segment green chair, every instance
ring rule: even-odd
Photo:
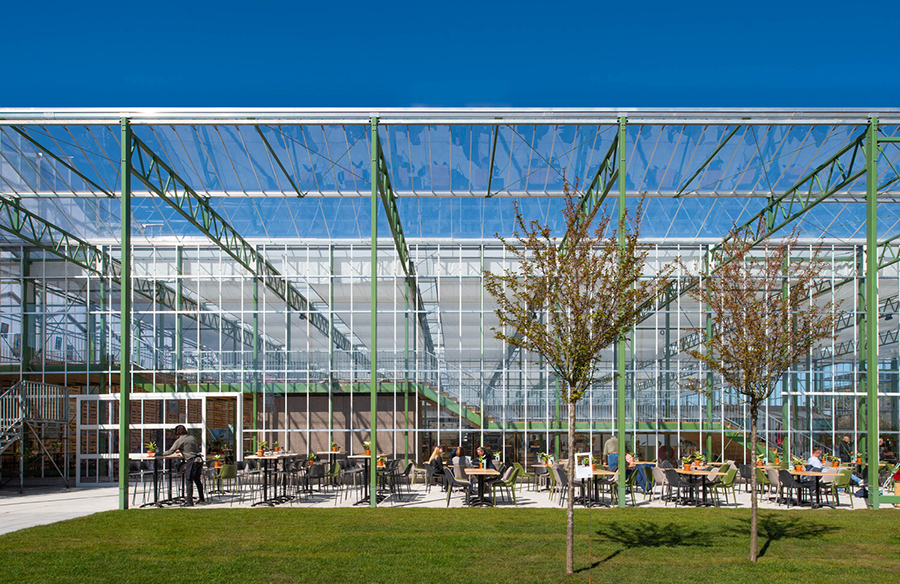
[[[639,468],[644,474],[646,488],[644,494],[644,498],[645,500],[651,496],[652,492],[656,485],[655,478],[653,474],[651,465],[643,465]]]
[[[630,493],[632,501],[632,506],[636,506],[635,498],[634,495],[636,479],[637,475],[637,471],[632,471],[627,477],[625,483],[625,491],[626,495]]]
[[[556,492],[556,477],[554,472],[552,468],[548,468],[548,472],[550,484],[550,501],[553,501],[555,490]]]
[[[537,480],[537,474],[533,473],[526,472],[523,467],[519,462],[515,462],[513,465],[518,471],[518,476],[523,477],[528,484],[533,482],[536,486]],[[519,489],[521,492],[521,484],[519,484]]]
[[[501,488],[501,489],[505,488],[511,493],[514,504],[517,508],[517,502],[515,493],[515,489],[519,472],[519,468],[514,465],[512,471],[507,480],[494,481],[491,485],[493,505],[496,505],[496,489]]]
[[[732,466],[726,472],[725,476],[718,482],[711,485],[713,489],[713,493],[716,498],[716,505],[718,508],[718,492],[721,491],[724,493],[726,501],[726,506],[728,503],[728,491],[731,490],[735,509],[737,505],[736,500],[736,493],[734,487],[735,480],[738,470]]]
[[[836,506],[840,506],[839,491],[840,489],[844,489],[848,494],[851,505],[851,508],[854,508],[854,496],[850,486],[851,480],[851,469],[842,469],[831,484],[831,491],[835,501]]]
[[[764,487],[767,491],[771,485],[766,472],[762,467],[755,467],[758,491],[757,489],[757,496],[762,498],[762,494]]]

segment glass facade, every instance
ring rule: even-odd
[[[322,451],[334,440],[346,451],[360,452],[371,431],[370,390],[375,359],[378,447],[387,454],[423,460],[434,445],[489,445],[505,460],[533,464],[537,452],[566,448],[566,410],[556,378],[539,356],[518,351],[494,338],[495,304],[484,288],[484,271],[506,268],[510,261],[494,234],[509,235],[514,227],[514,205],[561,236],[564,182],[600,196],[607,212],[644,203],[641,237],[650,251],[647,275],[678,259],[679,291],[649,310],[628,336],[626,347],[626,431],[629,446],[649,461],[699,447],[722,459],[750,460],[748,407],[716,378],[711,398],[688,391],[686,380],[707,374],[684,350],[699,346],[704,310],[683,290],[730,227],[763,217],[765,236],[799,235],[793,257],[817,256],[825,265],[812,302],[839,301],[837,334],[786,373],[759,420],[764,452],[809,452],[816,444],[832,450],[846,434],[858,450],[867,450],[875,409],[867,383],[867,324],[877,318],[877,429],[890,445],[882,455],[893,458],[900,435],[898,344],[900,272],[896,257],[897,113],[882,113],[873,241],[867,238],[866,132],[872,123],[862,112],[749,112],[746,119],[721,112],[640,112],[616,123],[616,116],[598,109],[541,121],[531,112],[413,112],[395,111],[374,123],[357,112],[305,113],[261,123],[249,119],[217,121],[176,111],[171,119],[134,116],[132,250],[120,250],[120,126],[91,111],[69,123],[0,116],[0,354],[3,387],[21,378],[66,386],[80,396],[116,394],[120,380],[121,294],[116,261],[131,261],[131,381],[134,393],[183,397],[186,409],[179,423],[204,424],[191,416],[190,405],[200,394],[241,396],[217,430],[250,452],[256,440],[277,440],[290,451]],[[81,476],[113,480],[118,413],[97,411],[115,402],[79,401]],[[597,452],[616,429],[617,388],[607,380],[592,387],[577,407],[576,447]],[[171,425],[156,397],[133,402],[131,452],[152,436],[164,443]],[[378,191],[376,293],[372,294],[371,184],[376,155],[384,156]],[[866,309],[867,253],[877,253],[877,307]],[[617,372],[612,346],[602,356],[604,370]],[[216,221],[225,222],[242,240],[215,231]],[[29,230],[25,218],[34,215],[44,230]],[[83,261],[80,241],[97,252]],[[206,432],[204,445],[222,437]]]

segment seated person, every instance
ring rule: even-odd
[[[618,464],[618,452],[611,452],[608,457],[608,467],[611,472],[617,470]]]
[[[807,470],[814,472],[825,472],[825,467],[821,460],[821,457],[823,453],[823,449],[820,446],[813,449],[812,453],[807,462]],[[863,485],[864,481],[851,473],[851,480],[858,485]],[[814,477],[803,477],[803,480],[812,480]]]
[[[436,446],[433,450],[432,454],[427,463],[432,469],[432,477],[437,477],[443,481],[444,474],[443,471],[443,457],[442,459],[443,449],[441,446]]]
[[[476,450],[475,455],[476,462],[479,458],[484,457],[485,468],[495,469],[493,462],[493,455],[482,446],[478,446]]]

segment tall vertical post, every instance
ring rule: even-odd
[[[121,264],[120,283],[120,362],[119,449],[119,508],[123,510],[128,508],[129,457],[130,449],[130,402],[131,380],[131,191],[131,155],[132,131],[127,117],[120,120],[121,146],[120,171],[121,194],[120,199],[121,204],[120,219],[121,230],[120,245]]]
[[[328,417],[329,437],[330,441],[338,442],[334,436],[334,387],[336,383],[335,379],[334,344],[333,334],[334,326],[334,243],[329,243],[328,251],[329,257],[328,310],[328,357],[329,361],[328,376]],[[340,443],[347,443],[343,439]],[[352,357],[350,362],[352,366]]]
[[[714,397],[713,375],[712,370],[707,370],[706,375],[706,386],[707,390],[706,397],[707,418],[706,455],[708,460],[712,461],[713,451],[712,453],[713,445],[712,435],[713,423],[713,405],[718,402]],[[713,331],[713,324],[712,317],[708,303],[704,303],[703,307],[706,324],[706,332],[707,338],[711,338]],[[709,246],[707,245],[704,250],[704,278],[709,278],[710,272],[710,261]],[[724,458],[724,435],[720,434],[722,437],[722,453]],[[709,355],[710,349],[706,342],[705,350]],[[724,414],[722,420],[722,426],[724,429]]]
[[[616,425],[618,440],[618,503],[620,507],[624,508],[626,504],[626,493],[625,489],[626,475],[625,446],[626,380],[626,337],[627,331],[623,330],[619,332],[617,352],[616,376],[617,380],[617,404]],[[626,151],[625,147],[626,131],[626,117],[620,117],[617,149],[618,159],[618,240],[620,254],[625,248],[626,176]]]
[[[259,414],[259,394],[260,390],[259,353],[259,278],[256,272],[253,276],[253,315],[252,319],[253,335],[253,345],[252,350],[254,375],[253,376],[252,391],[253,399],[253,429],[256,430],[260,427],[258,422]],[[260,442],[260,437],[258,432],[254,432],[253,450],[257,449]]]
[[[874,510],[879,508],[878,472],[878,432],[879,428],[878,395],[878,299],[877,291],[878,273],[877,228],[877,159],[878,153],[877,130],[878,119],[874,117],[870,119],[865,142],[866,168],[866,281],[865,285],[866,313],[866,360],[867,422],[866,460],[868,465],[867,482],[869,486],[869,503]]]
[[[175,392],[179,391],[178,385],[179,375],[183,367],[183,329],[181,313],[183,309],[183,246],[177,245],[175,250],[176,256],[175,258],[176,266],[175,308],[175,374],[174,378],[175,388]]]
[[[370,360],[370,436],[371,446],[370,469],[370,507],[377,507],[377,473],[376,469],[377,457],[377,393],[376,389],[377,377],[377,229],[377,208],[379,180],[378,161],[379,140],[378,135],[378,117],[371,117],[371,201],[370,205],[371,221],[371,289]]]

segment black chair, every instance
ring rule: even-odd
[[[794,488],[797,489],[798,505],[802,505],[802,493],[805,489],[809,494],[811,502],[815,489],[815,483],[812,481],[807,482],[803,481],[798,481],[787,469],[780,469],[779,474],[780,486],[788,491],[786,501],[789,509],[792,502]]]
[[[449,501],[454,488],[462,488],[465,492],[465,504],[468,505],[472,486],[471,481],[458,479],[454,476],[453,472],[449,467],[445,467],[444,470],[447,488],[447,505],[449,508]]]
[[[669,493],[669,499],[674,500],[676,508],[680,500],[684,504],[690,500],[696,485],[686,480],[677,472],[673,469],[662,469],[668,485]],[[673,499],[672,493],[672,489],[676,489],[676,494]]]

